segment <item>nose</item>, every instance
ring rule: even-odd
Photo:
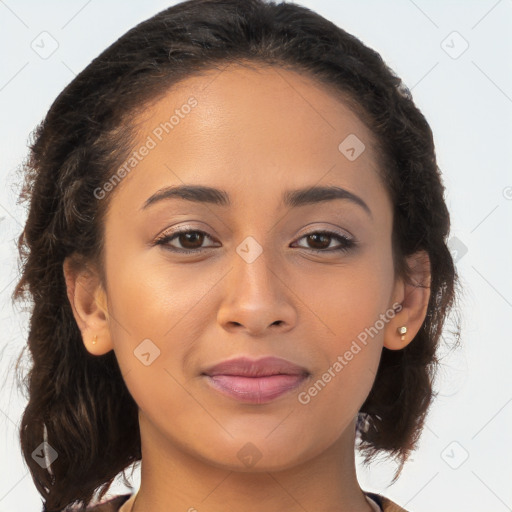
[[[248,334],[254,336],[261,336],[272,333],[277,329],[281,332],[285,332],[293,328],[297,319],[297,311],[292,299],[294,294],[286,277],[276,264],[270,264],[264,250],[255,260],[249,263],[236,253],[233,255],[232,262],[233,267],[224,280],[223,298],[218,313],[218,322],[226,330],[236,332],[244,331]]]

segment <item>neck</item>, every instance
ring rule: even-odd
[[[354,453],[355,430],[353,421],[340,438],[324,452],[313,458],[306,459],[288,468],[277,471],[240,471],[219,467],[193,456],[162,437],[141,418],[141,447],[142,453],[140,489],[121,510],[125,512],[175,512],[207,510],[211,512],[225,512],[227,502],[231,508],[251,512],[264,511],[268,512],[316,510],[367,512],[372,510],[357,482]]]

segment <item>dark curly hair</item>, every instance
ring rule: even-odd
[[[166,9],[128,31],[88,65],[58,96],[30,140],[30,152],[22,168],[24,179],[19,201],[29,201],[28,219],[17,242],[23,271],[13,293],[13,301],[29,296],[32,304],[28,341],[16,363],[17,372],[27,346],[31,356],[31,366],[21,381],[28,397],[19,432],[23,454],[37,489],[44,499],[44,511],[70,510],[75,505],[85,508],[96,496],[102,499],[117,475],[141,458],[138,409],[125,384],[113,350],[102,356],[92,356],[85,348],[67,296],[63,270],[63,259],[72,255],[76,269],[93,261],[103,270],[104,216],[109,200],[95,201],[94,191],[105,183],[127,156],[136,130],[131,120],[178,82],[208,69],[222,69],[232,63],[269,65],[300,72],[342,99],[372,131],[379,145],[380,165],[393,205],[393,256],[397,273],[407,278],[406,256],[425,249],[431,261],[431,291],[426,318],[414,340],[401,350],[383,350],[375,382],[357,417],[358,446],[368,464],[381,450],[401,462],[396,479],[411,450],[415,448],[434,394],[433,381],[438,360],[436,353],[442,330],[456,297],[457,273],[446,243],[450,222],[430,127],[405,86],[374,50],[321,16],[298,4],[260,0],[188,0]],[[49,468],[42,468],[31,455],[45,440],[59,455]]]

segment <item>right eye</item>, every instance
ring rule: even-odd
[[[171,232],[165,232],[158,238],[154,242],[155,245],[163,245],[166,249],[185,254],[202,252],[207,247],[201,247],[202,244],[206,237],[213,241],[213,238],[207,233],[200,230],[183,229]],[[169,243],[176,240],[180,243],[181,247],[175,247]]]

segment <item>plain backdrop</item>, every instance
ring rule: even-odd
[[[512,317],[512,69],[512,0],[453,1],[401,0],[386,1],[304,0],[296,2],[315,10],[378,51],[403,80],[432,127],[452,218],[451,244],[463,288],[459,306],[462,317],[462,344],[460,350],[444,351],[437,386],[438,395],[430,414],[417,451],[413,454],[397,483],[389,487],[395,465],[382,461],[369,468],[357,467],[361,488],[385,494],[412,512],[495,511],[512,510],[512,455],[511,450],[512,410],[511,370],[512,348],[509,322]],[[13,307],[9,299],[17,278],[16,238],[22,230],[26,212],[16,203],[19,181],[15,172],[26,155],[30,132],[43,117],[57,95],[92,59],[135,24],[178,2],[162,0],[150,0],[143,2],[112,0],[27,1],[0,0],[0,330],[2,387],[0,397],[0,512],[34,512],[42,509],[41,501],[22,458],[17,435],[25,400],[15,387],[13,364],[25,342],[29,317],[18,307]],[[121,482],[115,483],[112,494],[126,491]],[[139,474],[135,470],[133,484],[137,490]]]

